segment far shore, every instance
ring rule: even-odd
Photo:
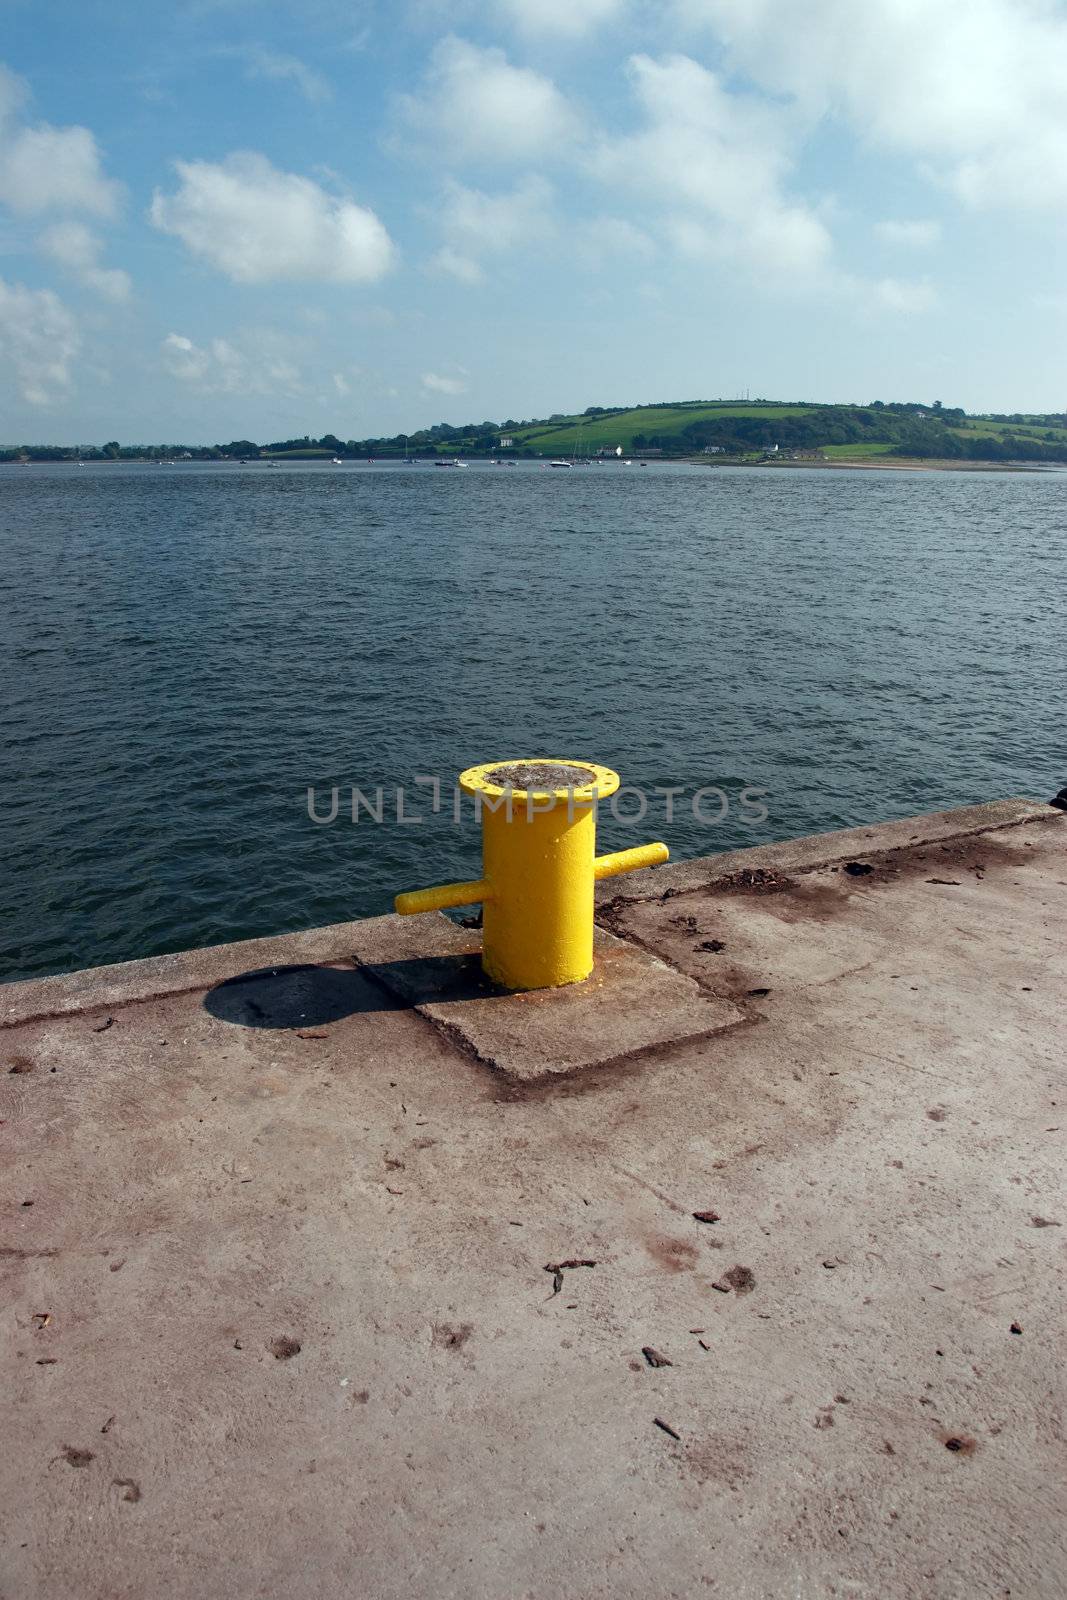
[[[1029,462],[988,462],[979,460],[899,458],[880,456],[866,458],[787,459],[738,462],[728,461],[708,461],[698,457],[688,458],[687,464],[698,464],[712,466],[764,466],[778,469],[853,470],[873,470],[927,472],[947,471],[982,472],[1031,472],[1042,473],[1065,469]]]
[[[764,467],[779,470],[793,469],[847,471],[1027,473],[1040,474],[1067,470],[1067,465],[1030,462],[997,462],[972,459],[888,457],[884,455],[852,458],[795,459],[776,457],[742,459],[704,456],[642,458],[635,454],[631,459],[645,465],[669,466],[682,465],[719,469]],[[276,463],[288,466],[324,464],[330,460],[329,456],[307,454],[296,456],[229,457],[201,458],[187,464],[248,465]],[[110,465],[111,461],[96,459],[81,462],[68,458],[60,461],[39,461],[29,460],[0,462],[0,466],[45,465],[49,466]],[[144,456],[125,456],[114,465],[186,465],[183,459],[166,459]],[[357,463],[372,459],[377,466],[397,463],[399,458],[387,455],[370,458],[360,456],[345,457],[345,462]],[[511,461],[547,465],[547,457],[512,456]],[[499,458],[469,454],[462,458],[471,462],[495,460]],[[435,456],[418,457],[419,464],[434,464]],[[604,465],[618,465],[611,457],[604,457]]]

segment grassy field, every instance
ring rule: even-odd
[[[324,448],[310,447],[286,451],[264,451],[263,454],[269,459],[283,460],[288,459],[332,459],[333,451]]]
[[[1052,432],[1057,443],[1067,443],[1067,428],[1051,426],[1044,422],[1025,423],[1017,424],[993,422],[982,419],[969,419],[965,428],[952,429],[962,438],[976,435],[1000,438],[1006,433],[1043,440],[1048,432]]]
[[[822,447],[822,453],[829,458],[860,459],[865,459],[888,453],[894,447],[888,442],[883,443],[875,442],[873,443],[859,443],[839,445],[830,445]]]

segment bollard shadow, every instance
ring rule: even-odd
[[[325,1025],[354,1015],[412,1008],[428,1002],[447,1003],[506,994],[484,976],[477,954],[415,958],[348,968],[307,964],[264,968],[241,973],[213,987],[203,999],[204,1009],[217,1020],[248,1028],[293,1030]]]
[[[299,1029],[331,1023],[362,1012],[390,1009],[387,999],[358,970],[305,964],[258,969],[236,975],[211,989],[204,998],[204,1008],[218,1020],[250,1028],[277,1029]]]
[[[483,972],[479,952],[443,955],[403,959],[387,963],[369,964],[362,969],[375,983],[379,984],[403,1006],[412,1007],[430,1003],[458,1003],[506,995],[511,992],[493,983]]]

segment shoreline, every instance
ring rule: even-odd
[[[685,464],[716,466],[762,466],[776,469],[909,471],[916,472],[1021,472],[1042,473],[1067,469],[1033,462],[991,462],[945,458],[926,459],[901,457],[890,460],[883,457],[845,459],[761,461],[757,462],[704,462],[696,458],[687,458]]]
[[[848,471],[1023,473],[1047,474],[1067,471],[1067,463],[1002,462],[948,458],[889,458],[882,456],[839,459],[796,459],[725,460],[697,456],[647,459],[635,455],[631,460],[645,466],[696,466],[711,469],[755,468]],[[331,465],[329,457],[262,457],[249,459],[225,457],[166,461],[147,456],[123,458],[117,461],[91,460],[31,460],[0,462],[0,467],[46,466],[50,467],[160,465],[171,467],[200,465],[259,466],[274,464],[290,467]],[[547,457],[511,457],[517,465],[547,465]],[[384,456],[372,459],[375,466],[403,465],[400,458]],[[468,455],[462,458],[471,463],[489,463],[497,459],[490,456]],[[345,457],[343,465],[368,465],[367,457]],[[416,464],[433,466],[436,458],[424,457]],[[623,465],[606,457],[603,465]]]

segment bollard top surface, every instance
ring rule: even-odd
[[[620,785],[619,775],[611,769],[588,761],[563,758],[542,757],[492,761],[465,770],[459,777],[460,787],[470,795],[484,794],[495,797],[504,795],[509,789],[515,797],[542,799],[551,797],[592,801],[613,794]]]

